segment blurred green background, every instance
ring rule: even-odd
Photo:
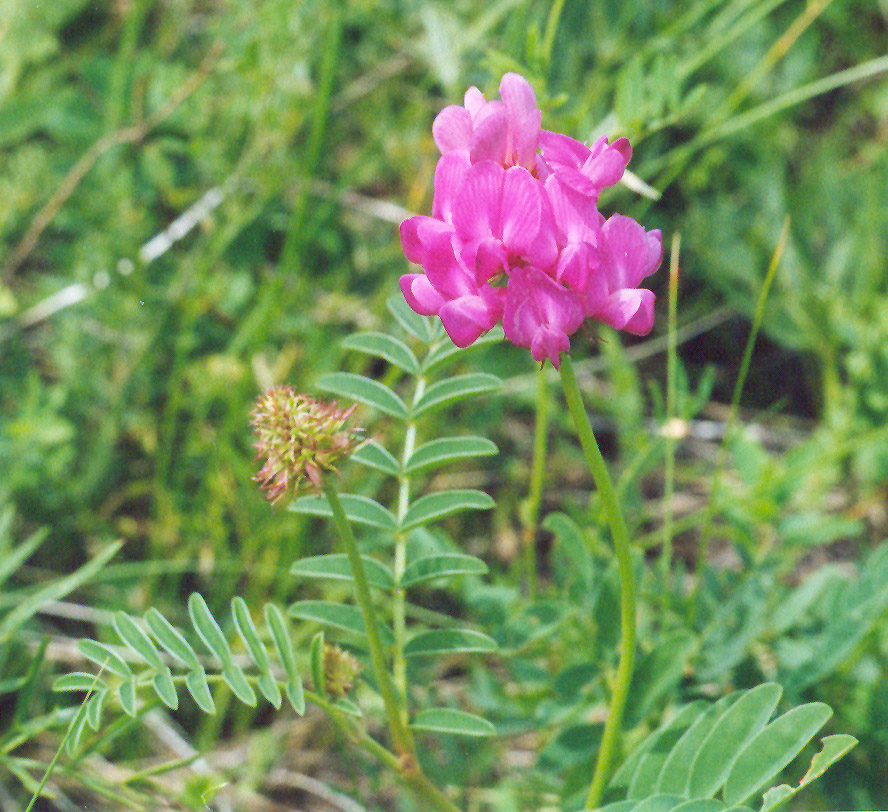
[[[436,149],[429,128],[437,111],[475,83],[491,98],[504,70],[517,70],[536,86],[546,127],[583,139],[602,133],[631,137],[634,174],[662,196],[657,202],[622,185],[601,200],[602,211],[620,210],[681,240],[679,302],[680,405],[693,430],[680,448],[676,487],[686,515],[676,542],[679,567],[694,572],[698,528],[713,520],[721,544],[753,567],[782,547],[770,576],[789,589],[821,566],[853,567],[886,534],[888,473],[888,3],[859,0],[582,1],[548,2],[315,1],[1,0],[0,31],[0,506],[7,516],[3,552],[40,527],[49,535],[13,581],[26,594],[82,565],[111,539],[125,542],[116,557],[78,596],[82,605],[140,611],[153,604],[175,618],[191,588],[216,596],[220,608],[234,592],[256,600],[294,598],[287,566],[296,556],[321,549],[308,524],[268,508],[250,478],[255,469],[247,415],[258,392],[283,381],[306,391],[329,369],[373,372],[367,361],[341,352],[337,340],[358,329],[390,327],[384,304],[406,267],[396,232],[404,215],[430,210]],[[657,327],[648,339],[575,340],[576,356],[603,358],[588,389],[639,533],[655,534],[662,520],[662,448],[649,418],[663,418],[666,272],[651,279],[659,298]],[[884,806],[888,727],[884,584],[862,639],[808,697],[825,696],[862,745],[822,801],[840,809]],[[525,497],[532,431],[533,365],[525,352],[499,345],[479,351],[468,364],[503,375],[510,397],[483,403],[462,419],[502,448],[484,476],[500,505],[482,551],[502,584],[515,588],[516,505]],[[722,430],[757,298],[786,217],[790,234],[770,292],[741,407],[742,422],[760,431],[734,435],[715,516],[703,514],[716,445],[705,432]],[[584,472],[558,416],[546,508],[580,503]],[[708,681],[742,684],[760,629],[739,645],[739,659],[710,663]],[[23,674],[34,641],[26,636],[1,642],[0,674]],[[30,634],[86,634],[96,627],[50,616],[29,622]],[[202,730],[208,745],[262,724],[237,716],[231,727]]]

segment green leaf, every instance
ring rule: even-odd
[[[832,711],[826,704],[814,702],[792,709],[772,722],[751,740],[739,755],[726,780],[723,795],[725,802],[730,805],[742,803],[781,771],[808,743],[832,715]]]
[[[438,344],[430,349],[428,354],[422,363],[422,370],[424,374],[428,374],[465,355],[483,346],[500,342],[505,337],[502,328],[498,326],[478,339],[469,348],[460,348],[455,346],[447,336]]]
[[[66,751],[69,755],[73,755],[76,751],[81,739],[87,721],[86,706],[81,706],[65,738],[65,747]]]
[[[496,735],[496,729],[490,722],[476,715],[453,709],[445,708],[424,710],[416,715],[410,726],[415,729],[444,733],[478,737]]]
[[[403,342],[387,334],[378,332],[364,332],[351,335],[342,342],[342,347],[381,358],[410,374],[415,375],[419,374],[419,364],[412,350]]]
[[[400,466],[395,457],[386,449],[374,440],[369,440],[350,456],[350,460],[392,476],[398,476],[400,472]]]
[[[171,672],[168,668],[164,667],[153,676],[152,684],[157,694],[160,698],[170,709],[175,710],[178,708],[178,698]]]
[[[340,500],[348,519],[353,522],[387,530],[394,530],[397,526],[397,521],[394,515],[384,507],[374,500],[362,496],[349,494],[340,494]],[[328,518],[332,517],[332,511],[325,496],[302,496],[291,503],[289,508],[291,512]]]
[[[423,632],[412,638],[404,647],[404,655],[409,656],[419,656],[448,653],[491,652],[497,650],[498,646],[495,640],[487,635],[475,631],[464,629],[441,629]]]
[[[691,770],[696,756],[713,727],[731,705],[741,698],[745,692],[738,691],[722,698],[705,710],[684,733],[671,749],[661,770],[656,788],[659,792],[689,795]]]
[[[157,649],[145,633],[130,616],[122,612],[116,612],[114,618],[114,625],[122,641],[151,665],[154,669],[163,669],[165,666]]]
[[[488,510],[495,506],[494,500],[488,494],[475,490],[450,490],[429,494],[412,503],[406,513],[400,529],[407,530],[461,512],[469,510]]]
[[[500,387],[502,382],[498,377],[484,373],[471,373],[450,378],[430,385],[413,409],[411,415],[415,418],[473,396],[484,393],[495,391]]]
[[[717,799],[692,799],[673,807],[672,812],[724,812],[726,809],[726,805]]]
[[[270,663],[266,649],[259,636],[245,601],[240,597],[234,597],[231,602],[232,614],[238,633],[248,650],[254,662],[260,671],[266,674],[270,674]]]
[[[354,373],[335,372],[322,375],[317,382],[317,387],[323,391],[363,403],[391,416],[402,420],[407,418],[408,410],[402,399],[388,387],[376,381]]]
[[[312,682],[315,692],[327,699],[328,694],[324,677],[324,648],[325,636],[323,631],[319,631],[312,638],[310,648],[310,664],[311,668]]]
[[[215,705],[209,688],[204,669],[199,666],[186,674],[186,687],[200,709],[209,714],[215,714]]]
[[[208,649],[212,653],[227,667],[232,661],[231,651],[228,643],[218,624],[213,617],[204,599],[197,593],[191,593],[188,602],[188,610],[193,626]]]
[[[323,601],[307,600],[297,602],[290,607],[289,612],[291,616],[304,620],[313,621],[324,625],[353,633],[365,638],[366,634],[365,628],[360,610],[356,607],[349,605]],[[393,640],[392,631],[380,623],[380,633],[385,643],[390,644]]]
[[[0,555],[0,586],[12,575],[18,571],[20,567],[35,551],[46,538],[49,532],[48,528],[41,528],[35,532],[24,541],[18,544],[10,551]]]
[[[428,318],[421,316],[413,311],[401,296],[392,296],[387,299],[386,304],[388,310],[399,324],[411,335],[424,343],[428,343],[433,340],[434,334]]]
[[[201,667],[195,652],[178,630],[174,627],[155,609],[151,608],[144,615],[145,620],[159,644],[171,655],[193,669]]]
[[[657,794],[648,797],[637,803],[632,812],[669,812],[684,803],[686,799],[680,796],[669,794]]]
[[[334,704],[337,708],[345,713],[358,718],[363,718],[364,715],[359,706],[350,700],[344,697],[340,697]]]
[[[633,698],[632,706],[626,714],[624,722],[628,729],[640,722],[663,696],[675,687],[683,677],[685,662],[695,646],[695,637],[687,631],[681,630],[665,637],[653,650],[641,657],[633,678],[630,694]]]
[[[794,788],[784,784],[771,788],[764,795],[760,812],[771,812],[822,775],[833,764],[849,752],[858,743],[854,736],[840,734],[825,737],[822,741],[822,749],[813,759],[809,768],[797,787]]]
[[[485,575],[488,571],[488,566],[480,559],[469,555],[457,553],[440,553],[423,556],[412,561],[405,569],[400,582],[402,588],[412,587],[422,583],[444,577],[449,577],[457,575]]]
[[[87,721],[93,731],[98,731],[101,724],[101,719],[107,694],[107,690],[103,688],[102,690],[98,690],[88,699],[86,709]]]
[[[304,558],[294,564],[290,570],[290,574],[296,576],[353,582],[353,574],[346,554],[330,554]],[[374,558],[365,555],[361,555],[365,573],[369,583],[384,590],[391,590],[395,585],[394,576],[389,568]]]
[[[282,707],[282,695],[275,679],[268,674],[260,674],[257,680],[257,684],[264,697],[277,711]]]
[[[118,695],[122,708],[127,715],[134,717],[137,715],[135,679],[126,679],[118,686]]]
[[[52,689],[55,692],[74,692],[98,690],[99,691],[108,689],[104,682],[93,674],[82,672],[73,672],[60,677],[53,682]]]
[[[777,683],[765,683],[750,690],[727,710],[716,723],[703,743],[691,769],[690,790],[691,797],[710,797],[722,786],[741,750],[765,725],[776,707],[783,690]]]
[[[287,678],[284,691],[297,714],[303,715],[305,711],[305,704],[304,693],[300,675],[290,639],[288,623],[282,612],[276,605],[270,603],[265,605],[264,611],[267,624],[271,633],[278,655]]]
[[[133,675],[128,665],[115,651],[101,643],[90,640],[82,640],[78,642],[78,650],[88,659],[123,679],[130,679]]]
[[[241,668],[233,662],[230,662],[223,670],[221,675],[223,679],[240,701],[254,708],[258,702],[254,691],[247,680]]]
[[[405,473],[410,474],[469,458],[494,455],[498,452],[497,446],[489,440],[479,437],[470,436],[439,439],[427,442],[415,450],[405,465]]]

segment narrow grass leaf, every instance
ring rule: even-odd
[[[127,663],[114,650],[103,644],[92,640],[80,640],[77,646],[79,651],[88,659],[123,679],[130,679],[133,675]]]
[[[412,474],[469,458],[494,455],[498,452],[497,446],[489,440],[479,437],[457,437],[433,440],[422,445],[414,451],[405,466],[405,473]]]
[[[374,440],[369,440],[364,445],[351,455],[350,460],[388,475],[393,476],[398,476],[400,472],[400,466],[395,457],[386,449]]]
[[[423,556],[414,560],[407,565],[400,582],[402,588],[412,587],[422,583],[440,578],[461,575],[483,575],[488,572],[488,568],[484,561],[471,555],[456,553],[441,553]]]
[[[703,743],[691,769],[690,797],[710,797],[723,785],[741,750],[765,725],[776,707],[783,690],[777,683],[766,683],[750,690],[729,709],[716,723]]]
[[[197,593],[192,593],[188,601],[188,610],[193,626],[208,649],[226,666],[231,663],[232,659],[230,647],[218,624],[212,615],[204,599]]]
[[[164,667],[153,676],[152,683],[155,691],[163,703],[173,710],[178,709],[178,698],[177,694],[170,670]]]
[[[41,528],[0,558],[0,586],[14,573],[18,571],[22,564],[29,558],[45,539],[49,532],[48,528]]]
[[[405,331],[423,343],[428,343],[432,341],[434,336],[429,320],[410,309],[403,297],[397,296],[387,298],[386,305],[388,310]]]
[[[295,603],[290,607],[289,612],[291,616],[304,620],[312,621],[330,627],[353,633],[362,637],[366,637],[365,628],[360,610],[354,606],[324,601],[307,600]],[[380,633],[385,643],[390,644],[393,640],[392,631],[380,623]]]
[[[494,501],[488,494],[475,490],[450,490],[430,494],[423,497],[411,504],[406,513],[400,529],[406,530],[444,518],[451,515],[469,510],[488,510],[494,507]]]
[[[353,522],[387,530],[394,530],[397,525],[397,520],[391,512],[374,500],[362,496],[349,494],[343,494],[339,497],[348,519]],[[295,513],[330,518],[333,514],[326,497],[322,496],[305,496],[297,499],[289,505],[289,510]]]
[[[496,729],[490,722],[476,715],[453,709],[442,708],[422,711],[412,721],[410,726],[415,729],[436,732],[477,737],[492,736],[496,734]]]
[[[165,667],[162,659],[157,649],[151,640],[129,615],[122,612],[116,612],[114,618],[114,625],[122,641],[130,648],[138,654],[155,669],[161,669]]]
[[[421,656],[451,653],[475,653],[496,651],[498,646],[495,640],[487,635],[472,630],[462,629],[440,629],[420,633],[410,640],[404,647],[404,655],[409,656]]]
[[[195,652],[179,631],[168,622],[158,610],[151,608],[145,613],[144,618],[156,640],[168,653],[182,662],[190,668],[199,668],[199,661]]]
[[[346,554],[330,554],[304,558],[292,565],[289,574],[308,578],[314,578],[353,582],[353,574]],[[394,576],[390,569],[376,559],[365,555],[360,555],[367,579],[370,584],[385,590],[393,589],[395,583]]]
[[[723,795],[725,802],[730,805],[742,803],[747,800],[795,758],[832,715],[832,711],[826,704],[814,702],[792,709],[772,722],[751,740],[739,755],[726,780]]]
[[[189,672],[186,676],[186,687],[200,709],[206,713],[211,714],[215,714],[215,705],[209,687],[204,669],[200,665]]]
[[[415,375],[419,373],[419,364],[417,358],[407,344],[387,334],[378,332],[364,332],[350,335],[341,344],[346,349],[353,350],[381,358],[410,374]]]
[[[353,373],[336,372],[323,375],[317,380],[317,387],[323,391],[365,404],[393,417],[400,419],[406,419],[408,415],[408,410],[402,399],[388,387],[378,381]]]
[[[444,380],[431,385],[413,408],[412,416],[415,418],[479,394],[495,391],[501,386],[501,379],[493,375],[482,373],[469,373]]]
[[[833,764],[849,752],[858,742],[853,736],[842,734],[825,737],[822,741],[822,749],[813,759],[809,768],[797,787],[792,787],[785,784],[773,787],[764,794],[760,812],[771,812],[796,795],[799,791],[818,778]]]

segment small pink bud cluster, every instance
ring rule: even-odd
[[[251,415],[251,424],[256,435],[257,460],[265,459],[263,467],[253,478],[266,493],[266,498],[275,503],[292,488],[295,494],[302,487],[321,489],[323,472],[335,471],[336,462],[354,451],[362,442],[359,431],[343,427],[355,408],[340,410],[335,403],[328,404],[297,393],[291,386],[283,385],[270,390],[259,397]]]
[[[410,307],[419,314],[439,316],[452,341],[463,348],[501,321],[508,341],[529,349],[537,361],[548,359],[559,368],[561,353],[570,350],[569,337],[589,318],[643,336],[653,325],[654,293],[639,286],[662,262],[662,244],[660,230],[647,231],[632,219],[618,213],[605,220],[596,207],[601,190],[620,181],[632,152],[625,137],[610,143],[604,136],[589,147],[569,137],[540,129],[541,115],[532,86],[518,74],[507,73],[500,84],[501,101],[487,101],[475,86],[466,92],[464,106],[446,106],[435,119],[432,133],[442,155],[436,167],[433,217],[414,216],[401,223],[400,234],[405,256],[425,270],[400,277],[401,289]]]

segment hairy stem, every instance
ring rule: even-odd
[[[356,595],[366,630],[374,673],[384,705],[395,747],[400,755],[415,761],[415,748],[410,730],[402,716],[398,699],[389,673],[386,655],[379,633],[379,629],[368,582],[358,550],[354,535],[330,476],[324,477],[324,492],[330,505],[336,530],[345,548],[354,579]]]
[[[619,569],[621,617],[620,657],[615,683],[596,764],[586,802],[586,809],[596,809],[599,805],[609,776],[633,672],[636,646],[636,592],[635,575],[630,553],[627,527],[606,465],[597,443],[587,415],[569,356],[562,355],[560,371],[563,387],[570,412],[591,473],[600,495],[612,536]]]

